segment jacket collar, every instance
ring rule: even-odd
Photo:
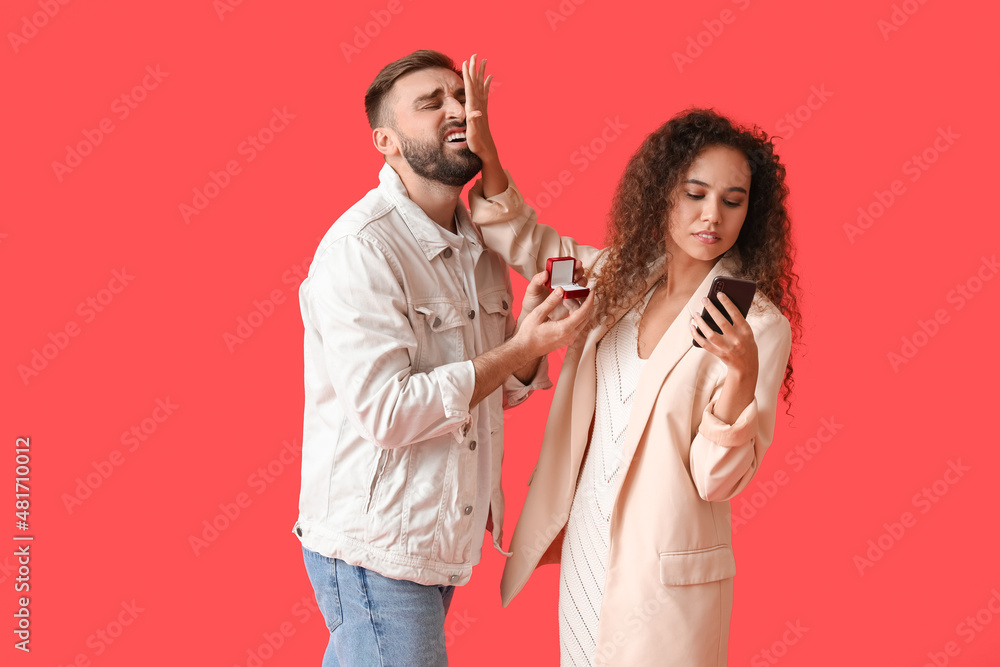
[[[429,261],[449,247],[458,253],[461,249],[462,241],[449,235],[436,223],[415,203],[410,199],[398,174],[387,162],[379,172],[380,192],[389,199],[396,208],[414,239]],[[460,198],[456,207],[458,215],[458,235],[465,237],[466,241],[472,244],[473,253],[476,260],[482,251],[482,241],[473,225],[468,211]]]
[[[739,250],[734,246],[727,254],[719,259],[702,282],[694,292],[686,305],[686,310],[700,312],[702,308],[701,298],[707,296],[710,285],[716,276],[734,276],[741,263]],[[637,294],[634,299],[621,309],[612,313],[605,323],[591,330],[589,337],[593,337],[595,343],[601,339],[620,318],[645,297],[646,292],[662,277],[666,269],[665,257],[661,256],[651,263],[645,289],[641,294]],[[688,329],[687,324],[689,317],[683,317],[684,331]],[[670,331],[668,327],[668,332],[664,334],[664,339]],[[663,344],[662,338],[657,348]]]
[[[690,322],[690,312],[701,313],[703,306],[701,299],[707,296],[712,282],[716,276],[734,276],[740,264],[738,251],[734,246],[730,255],[719,260],[695,291],[685,306],[668,328],[641,371],[622,449],[622,464],[627,469],[649,420],[653,406],[668,375],[681,359],[694,348]]]
[[[664,334],[645,363],[639,377],[619,464],[627,469],[648,421],[661,387],[674,367],[694,346],[689,324],[690,318],[689,311],[700,313],[702,309],[701,299],[707,295],[711,284],[716,276],[734,276],[740,265],[738,249],[734,247],[727,256],[719,259]],[[588,383],[586,392],[579,383],[575,385],[573,412],[583,418],[573,421],[574,434],[572,441],[574,471],[578,470],[588,438],[583,436],[591,424],[596,394],[596,375],[593,383]],[[626,307],[617,312],[603,325],[592,330],[585,343],[580,368],[595,369],[594,358],[597,343],[622,315],[645,296],[645,292],[662,276],[666,268],[665,261],[661,258],[652,264],[646,289]]]
[[[666,376],[687,352],[694,349],[693,338],[690,328],[690,312],[699,313],[703,310],[702,298],[707,296],[712,282],[716,276],[734,276],[739,264],[738,250],[734,248],[731,255],[719,259],[691,296],[685,306],[668,328],[654,349],[644,369],[648,367],[651,372],[640,374],[638,391],[632,415],[647,414],[659,388]],[[657,279],[663,274],[662,267],[657,273]],[[652,286],[655,279],[648,284]]]

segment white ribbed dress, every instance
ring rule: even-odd
[[[609,544],[609,532],[612,503],[620,481],[619,468],[620,456],[633,398],[644,360],[639,358],[637,348],[640,311],[638,305],[621,318],[598,343],[596,354],[597,380],[596,408],[593,436],[583,463],[566,528],[561,555],[559,601],[560,663],[562,667],[591,667],[595,651],[597,626],[602,601]],[[652,289],[641,303],[648,302]]]

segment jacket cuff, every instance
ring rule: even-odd
[[[513,374],[509,376],[503,384],[504,400],[504,409],[516,406],[525,400],[535,389],[547,389],[553,386],[548,375],[548,366],[547,355],[543,355],[540,360],[535,374],[529,384],[524,384]]]
[[[717,417],[714,413],[717,399],[713,399],[705,408],[698,431],[706,439],[718,445],[729,448],[741,446],[752,442],[757,432],[758,426],[758,409],[756,396],[737,418],[733,424],[728,424]]]
[[[484,225],[509,222],[515,219],[520,213],[524,203],[521,195],[507,169],[503,170],[508,178],[508,189],[488,199],[484,197],[482,179],[477,180],[470,190],[468,197],[471,219],[477,225]]]
[[[472,360],[447,364],[432,371],[438,375],[438,384],[445,413],[447,418],[459,418],[463,420],[457,424],[454,433],[457,442],[463,441],[472,425],[472,419],[470,411],[470,404],[475,384],[475,370]]]

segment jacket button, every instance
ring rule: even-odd
[[[469,449],[474,451],[475,450],[477,446],[477,443],[474,439],[469,445]]]
[[[296,526],[295,530],[297,534],[297,535],[301,537],[302,535],[302,531],[301,527]]]
[[[464,510],[464,511],[466,515],[470,515],[471,514],[473,510],[472,506],[466,506]]]
[[[502,308],[506,310],[508,307],[508,302],[505,300],[503,300],[502,303]]]
[[[474,310],[470,310],[468,314],[469,319],[471,320],[475,318],[475,312]]]
[[[437,327],[441,325],[441,321],[440,317],[436,317],[434,321],[432,326],[436,328]]]
[[[450,581],[453,583],[457,582],[459,578],[458,575],[451,575],[450,577]]]
[[[451,258],[453,254],[453,250],[449,247],[445,249],[443,253],[445,258]]]

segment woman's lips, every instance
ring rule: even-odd
[[[718,235],[707,233],[700,232],[692,235],[696,238],[701,242],[705,244],[713,244],[722,240]]]

